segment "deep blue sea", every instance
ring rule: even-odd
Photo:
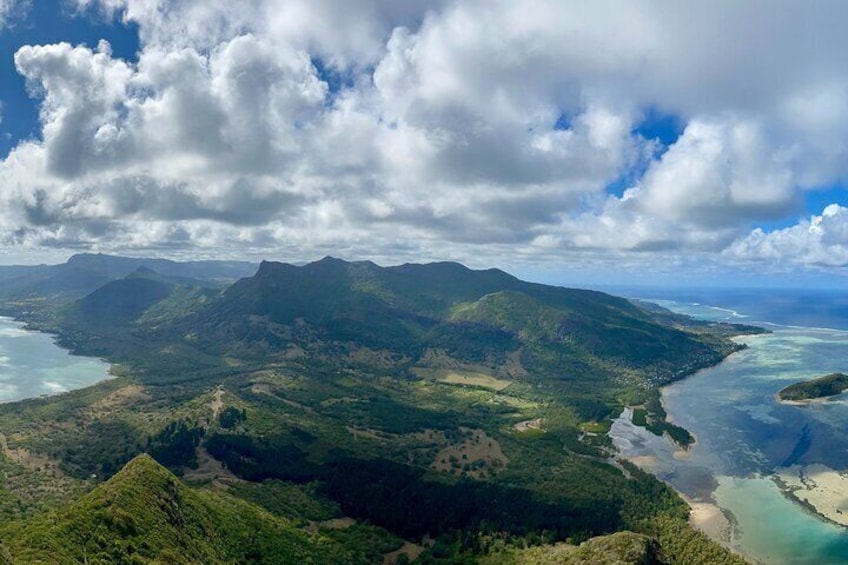
[[[782,564],[848,564],[848,529],[830,522],[785,495],[775,478],[795,474],[828,490],[810,503],[825,501],[848,516],[848,393],[810,406],[791,406],[777,402],[775,394],[789,384],[835,372],[848,372],[848,292],[796,290],[732,290],[640,291],[626,294],[634,298],[648,299],[678,312],[705,319],[764,325],[774,333],[736,338],[750,347],[709,368],[663,389],[663,401],[671,419],[694,433],[697,443],[688,453],[630,423],[625,415],[617,420],[610,435],[621,451],[695,501],[714,502],[734,524],[729,544],[755,562]]]

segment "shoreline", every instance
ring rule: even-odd
[[[73,364],[88,362],[96,365],[98,372],[96,379],[79,386],[71,386],[61,389],[51,390],[34,395],[6,398],[0,398],[0,404],[7,405],[49,399],[86,389],[117,379],[121,377],[118,373],[120,364],[113,363],[101,357],[80,354],[61,344],[56,333],[29,326],[24,320],[5,314],[0,316],[0,324],[5,324],[16,331],[34,338],[43,336],[44,339],[49,340],[49,346],[54,347],[65,355],[74,359]]]
[[[651,455],[637,456],[626,456],[619,452],[618,456],[628,461],[667,485],[674,492],[690,507],[688,523],[694,529],[703,533],[710,539],[736,554],[742,555],[733,544],[734,535],[737,529],[734,518],[727,511],[716,504],[714,500],[705,501],[694,499],[675,488],[672,484],[656,475],[649,467],[655,456]],[[690,378],[702,372],[713,368],[724,362],[733,355],[747,349],[746,344],[739,344],[743,346],[728,353],[715,363],[695,370],[658,388],[660,405],[664,413],[662,422],[682,428],[688,433],[692,440],[688,445],[684,446],[675,441],[666,430],[661,437],[672,445],[674,449],[672,456],[676,459],[689,459],[691,452],[698,444],[698,438],[692,431],[676,423],[667,409],[663,392],[667,387]],[[764,335],[760,333],[746,333],[728,337],[737,344],[737,340],[746,337]],[[633,425],[633,406],[627,406],[619,417],[629,412],[628,419]]]
[[[656,465],[661,462],[655,454],[629,455],[617,451],[616,458],[627,461],[655,478],[667,486],[689,506],[688,524],[693,528],[702,532],[713,541],[738,554],[738,550],[733,545],[734,535],[737,529],[733,517],[715,503],[711,496],[709,499],[694,498],[680,491],[672,484],[659,476],[656,472]],[[675,449],[671,454],[675,459],[688,458],[690,454],[688,450],[683,449],[665,433],[662,439]],[[632,422],[633,411],[631,407],[625,407],[619,417],[627,420],[632,426],[641,428]]]
[[[675,488],[672,484],[655,474],[652,468],[658,461],[657,456],[653,455],[633,455],[627,456],[618,451],[618,457],[635,465],[643,471],[648,473],[666,485],[684,501],[690,508],[688,522],[694,529],[702,532],[713,541],[734,552],[739,553],[732,545],[736,526],[732,516],[728,516],[727,512],[716,504],[714,500],[697,500]],[[690,450],[682,447],[671,439],[667,433],[662,437],[674,447],[672,455],[676,460],[690,457]],[[626,417],[632,425],[632,407],[625,407],[620,417]]]
[[[796,465],[775,470],[762,476],[770,480],[789,503],[816,520],[843,530],[848,527],[848,470],[836,470],[823,465]],[[692,527],[702,532],[711,539],[737,554],[745,556],[740,546],[741,532],[732,513],[718,505],[714,493],[702,493],[694,499],[677,490],[666,481],[662,481],[686,502],[690,509],[689,522]],[[786,330],[790,332],[831,332],[848,333],[845,329],[802,326],[755,321],[747,322],[752,325],[760,325],[770,333]],[[781,400],[776,393],[774,403],[779,405],[796,406],[800,408],[822,406],[840,396],[836,395],[800,401]],[[668,409],[674,403],[665,394],[666,388],[699,373],[700,370],[659,388],[661,405],[666,414],[666,421],[671,424],[680,425]],[[623,457],[659,479],[658,475],[652,472],[651,455],[644,455],[637,458]],[[754,344],[762,334],[738,334],[729,338],[738,344],[751,340]],[[667,438],[674,451],[674,458],[689,456],[689,450],[682,452],[679,445]],[[715,364],[702,370],[718,366],[732,355],[735,350]],[[848,396],[848,391],[843,391],[843,398]]]
[[[841,528],[848,528],[848,470],[839,471],[822,464],[812,464],[777,468],[771,475],[767,475],[789,501],[799,506],[818,519]],[[707,502],[694,499],[679,491],[667,481],[663,481],[690,506],[690,525],[733,552],[745,556],[734,544],[734,538],[738,528],[732,515],[712,500]],[[775,401],[779,404],[804,408],[829,403],[839,394],[800,401],[782,400],[775,394]],[[689,449],[684,449],[670,438],[666,438],[675,449],[673,453],[674,459],[685,458],[690,455]],[[668,422],[677,425],[665,402],[664,389],[674,383],[660,387],[660,400]],[[624,457],[652,475],[651,470],[639,464],[652,456]],[[690,448],[696,445],[697,437],[687,429],[695,440]],[[722,360],[729,358],[732,353]]]
[[[655,457],[651,455],[628,457],[618,453],[621,457],[649,473],[672,489],[690,508],[688,524],[694,529],[701,532],[712,540],[735,554],[744,556],[734,544],[734,538],[738,528],[732,514],[722,508],[713,500],[697,500],[676,489],[672,484],[656,475],[646,464]],[[747,349],[747,345],[736,340],[763,335],[763,333],[745,333],[728,337],[729,339],[743,346],[730,352],[715,363],[698,369],[658,388],[660,404],[665,415],[663,422],[682,428],[693,438],[689,445],[683,446],[675,441],[666,431],[662,437],[674,447],[672,455],[677,460],[690,458],[692,450],[698,445],[698,438],[692,431],[676,423],[672,415],[668,412],[663,392],[668,387],[719,365],[735,354]],[[629,417],[632,424],[632,407],[625,407],[625,411],[631,410]],[[764,327],[765,333],[772,333]]]
[[[780,398],[779,393],[775,393],[774,397],[777,403],[783,405],[801,407],[808,407],[814,405],[827,403],[844,392],[822,397],[800,400],[785,400]]]

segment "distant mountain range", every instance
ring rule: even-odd
[[[109,281],[126,276],[140,268],[148,269],[168,278],[202,286],[221,287],[255,272],[256,264],[242,261],[202,261],[180,262],[163,259],[131,258],[97,254],[77,254],[68,259],[66,263],[54,265],[18,266],[0,266],[0,298],[9,299],[38,296],[43,297],[65,296],[78,297],[91,292]]]

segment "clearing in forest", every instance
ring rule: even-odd
[[[459,475],[463,473],[474,478],[485,478],[493,471],[505,467],[509,461],[497,440],[488,436],[485,431],[478,429],[471,429],[462,427],[459,437],[450,439],[443,436],[443,446],[436,455],[433,465],[437,470],[449,472]]]
[[[454,369],[438,369],[416,368],[412,371],[419,377],[446,384],[471,386],[478,387],[494,391],[501,391],[507,387],[513,382],[509,380],[498,379],[491,375],[483,372]]]

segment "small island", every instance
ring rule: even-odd
[[[841,373],[832,373],[821,377],[807,381],[793,384],[784,388],[779,391],[777,396],[780,401],[787,402],[806,402],[833,396],[841,393],[848,389],[848,375]]]

